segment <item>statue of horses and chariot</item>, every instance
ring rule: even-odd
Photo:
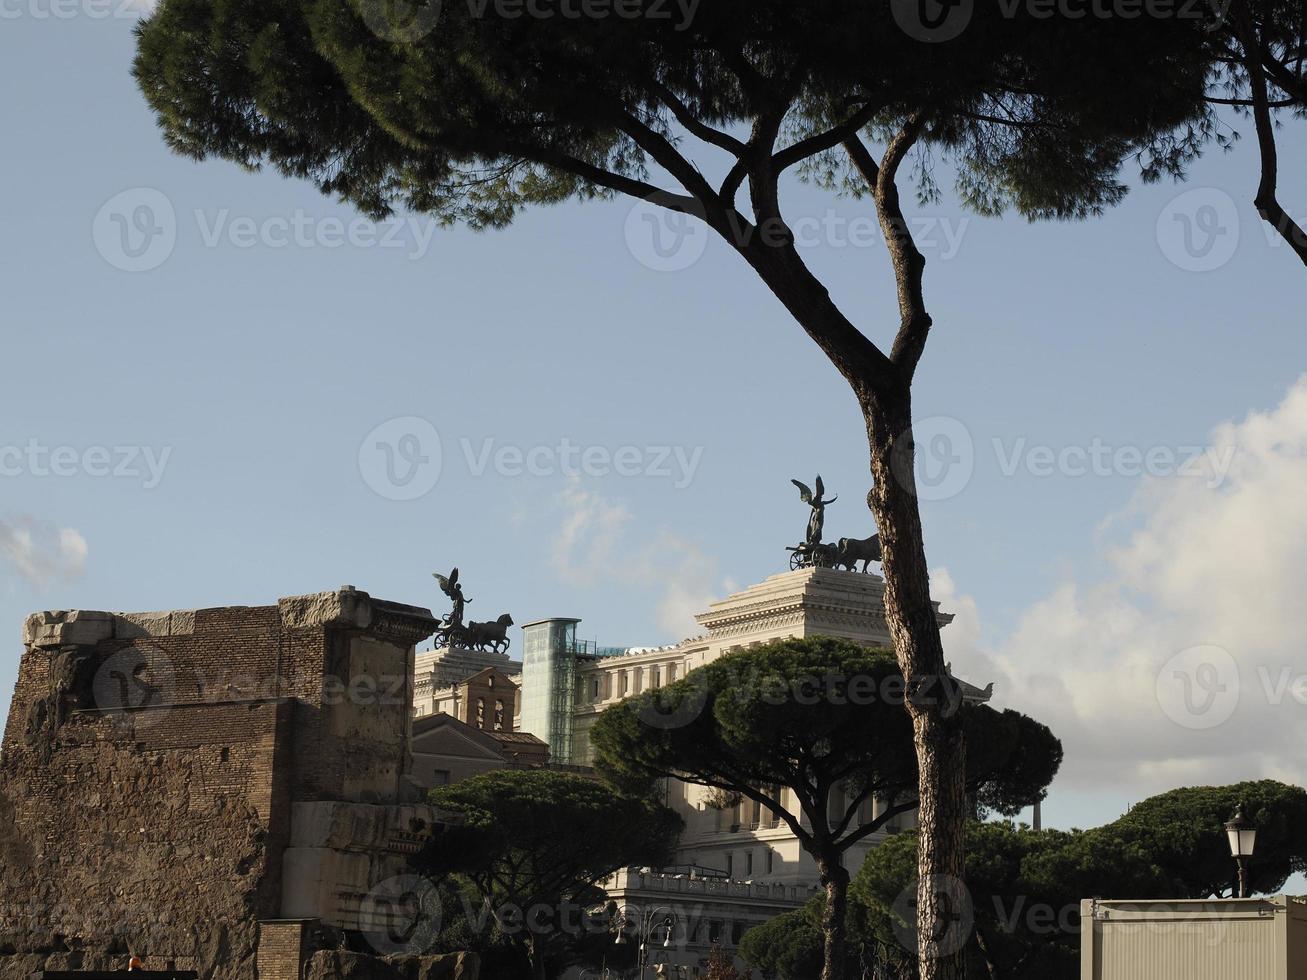
[[[504,613],[492,622],[463,621],[465,606],[472,601],[464,595],[459,579],[459,570],[455,566],[448,576],[432,573],[440,585],[441,591],[453,602],[453,608],[442,620],[435,633],[436,646],[446,646],[498,653],[505,653],[511,644],[507,629],[514,624],[511,615]]]
[[[882,557],[878,533],[863,539],[842,537],[835,543],[822,543],[825,507],[838,498],[824,499],[824,484],[819,474],[812,488],[797,480],[790,480],[799,490],[801,500],[810,506],[811,510],[804,540],[796,546],[786,548],[791,552],[789,565],[792,570],[809,567],[817,567],[857,571],[857,563],[862,562],[861,573],[868,573],[870,562],[879,562]]]

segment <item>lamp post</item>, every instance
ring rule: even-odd
[[[1241,804],[1236,810],[1234,817],[1224,825],[1227,835],[1232,856],[1236,861],[1238,869],[1238,882],[1239,898],[1248,898],[1248,881],[1247,864],[1253,854],[1257,832],[1255,826],[1244,816]]]
[[[665,949],[670,947],[673,933],[677,919],[676,913],[669,906],[657,906],[642,912],[638,906],[626,906],[619,909],[620,921],[619,929],[615,944],[622,944],[626,942],[624,925],[629,911],[634,913],[633,917],[636,924],[639,944],[637,961],[639,980],[645,980],[650,951],[649,946],[656,928],[660,927],[665,928],[666,932],[662,945]]]

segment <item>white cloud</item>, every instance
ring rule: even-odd
[[[601,580],[620,566],[620,559],[613,556],[632,516],[621,504],[611,504],[600,495],[582,488],[578,480],[572,479],[557,498],[565,513],[564,520],[553,540],[551,550],[551,562],[564,579],[576,585],[591,585]]]
[[[566,580],[578,586],[589,586],[606,581],[617,582],[626,586],[658,590],[657,621],[669,638],[678,639],[701,632],[693,617],[722,595],[737,588],[734,583],[718,578],[717,561],[705,554],[697,544],[669,530],[659,529],[643,542],[634,541],[631,529],[632,514],[621,504],[610,502],[598,493],[584,489],[574,478],[557,497],[565,516],[551,544],[551,563]]]
[[[980,618],[974,602],[959,594],[945,571],[934,576],[935,597],[958,618],[943,632],[945,644],[964,677],[997,681],[996,699],[1044,719],[1065,742],[1066,760],[1059,782],[1086,788],[1113,786],[1149,793],[1181,784],[1226,782],[1263,776],[1307,783],[1307,522],[1307,380],[1296,383],[1276,409],[1218,426],[1211,435],[1216,458],[1232,453],[1232,468],[1223,481],[1200,472],[1146,481],[1127,509],[1105,521],[1106,534],[1117,539],[1097,545],[1112,574],[1106,581],[1065,580],[1022,614],[1013,633],[988,651],[980,644]]]
[[[83,573],[88,552],[87,542],[79,532],[71,528],[63,528],[25,516],[0,521],[0,560],[27,583],[40,587],[76,577]]]

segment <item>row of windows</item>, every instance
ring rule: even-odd
[[[678,673],[677,664],[673,663],[663,667],[633,668],[606,671],[592,677],[589,688],[589,694],[592,704],[612,698],[622,698],[650,689],[655,689],[675,681]],[[641,674],[649,679],[646,684],[633,683],[632,677]]]
[[[494,706],[493,730],[500,731],[504,729],[505,723],[505,709],[503,700],[495,699]],[[475,721],[475,728],[486,729],[486,699],[478,697],[476,702]]]
[[[748,849],[740,851],[725,851],[725,869],[729,877],[747,879],[751,878],[756,874],[771,875],[775,873],[775,852],[770,848],[762,848],[763,858],[755,864],[755,855],[756,849]]]

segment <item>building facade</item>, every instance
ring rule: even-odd
[[[547,742],[552,763],[587,768],[596,761],[589,732],[602,711],[621,700],[676,682],[693,670],[730,653],[773,640],[830,635],[870,646],[891,647],[884,605],[884,581],[877,575],[823,568],[803,568],[778,575],[716,602],[696,618],[704,633],[673,645],[654,647],[604,647],[576,638],[581,620],[571,617],[546,618],[524,625],[521,664],[518,728]],[[686,821],[673,869],[627,869],[605,884],[611,899],[630,908],[633,922],[654,909],[666,909],[677,924],[672,944],[660,947],[664,963],[685,967],[685,977],[700,976],[712,944],[732,950],[745,929],[809,900],[820,884],[817,867],[788,826],[764,806],[748,799],[722,809],[707,789],[677,781],[666,786],[666,800]],[[901,814],[850,850],[845,862],[854,873],[869,851],[890,835],[915,825],[911,814]],[[420,670],[418,690],[424,676],[451,676],[464,654],[436,651]],[[965,698],[976,703],[988,700],[992,691],[961,682]],[[881,799],[864,803],[866,821],[880,815],[888,804]],[[453,706],[457,701],[446,693],[434,703]],[[941,627],[953,616],[936,611]],[[800,810],[784,795],[791,813]],[[668,941],[663,930],[655,945]]]

